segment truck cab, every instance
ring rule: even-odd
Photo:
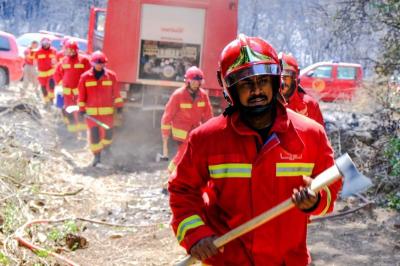
[[[300,71],[300,83],[302,87],[307,93],[320,100],[330,102],[337,100],[351,100],[353,97],[355,92],[362,85],[362,68],[360,64],[336,62],[332,61],[333,62],[320,62],[309,66]]]

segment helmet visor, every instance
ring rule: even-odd
[[[261,75],[280,75],[280,70],[279,65],[275,64],[255,64],[231,73],[225,77],[225,81],[227,85],[227,87],[230,87],[234,85],[238,82],[249,77]]]

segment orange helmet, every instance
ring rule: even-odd
[[[104,53],[100,51],[96,51],[92,53],[91,58],[91,63],[96,64],[96,63],[103,64],[107,63],[108,61],[108,60]]]
[[[204,79],[204,75],[202,71],[202,70],[195,66],[191,66],[193,67],[188,68],[185,74],[184,79],[185,77],[185,82],[190,82],[191,80],[195,80],[202,81]]]
[[[237,39],[228,44],[222,51],[219,62],[219,69],[217,73],[220,85],[224,87],[225,93],[230,98],[231,104],[234,104],[232,93],[236,83],[242,80],[253,76],[266,75],[270,75],[274,77],[274,93],[278,92],[280,85],[280,66],[277,54],[271,45],[260,37],[249,37],[243,34],[240,34]]]
[[[67,40],[65,44],[64,43],[65,49],[70,49],[76,52],[77,53],[79,49],[77,42],[76,42],[72,40]]]

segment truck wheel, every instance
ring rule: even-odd
[[[8,85],[8,84],[9,78],[8,80],[8,75],[7,71],[3,68],[0,67],[0,87],[1,89]]]

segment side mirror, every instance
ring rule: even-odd
[[[309,73],[308,71],[306,75],[309,77],[312,77],[314,75],[314,71],[309,71]]]

